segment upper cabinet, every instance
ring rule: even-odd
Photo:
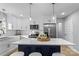
[[[26,30],[27,28],[27,23],[26,19],[23,19],[18,17],[11,14],[7,14],[7,18],[8,26],[8,30]]]

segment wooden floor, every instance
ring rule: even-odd
[[[61,46],[61,53],[65,54],[67,56],[79,56],[79,54],[73,51],[73,50],[66,46]]]

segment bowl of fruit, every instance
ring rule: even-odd
[[[37,38],[38,41],[42,41],[42,42],[51,40],[47,37],[47,35],[43,33],[40,33]]]

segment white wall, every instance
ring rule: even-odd
[[[65,35],[66,33],[65,39],[76,44],[76,45],[72,47],[79,51],[79,11],[78,11],[69,16],[65,19]]]
[[[64,38],[69,41],[72,42],[73,42],[73,27],[72,20],[71,16],[67,18],[66,19],[64,23],[65,31],[64,36],[65,34]]]
[[[72,16],[73,22],[73,35],[74,43],[79,44],[79,11],[77,12]]]
[[[77,12],[73,15],[73,20],[74,18],[73,23],[73,35],[74,43],[76,43],[76,46],[73,47],[76,48],[79,52],[79,11]]]

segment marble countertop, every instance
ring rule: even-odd
[[[28,35],[16,35],[18,36],[15,35],[13,36],[0,36],[0,38],[9,37],[16,37],[20,36],[23,37],[28,38]]]
[[[61,38],[51,38],[50,41],[44,42],[39,41],[35,38],[26,38],[28,39],[23,39],[12,43],[12,44],[16,44],[20,45],[18,44],[23,45],[75,45],[75,44],[65,40]]]

